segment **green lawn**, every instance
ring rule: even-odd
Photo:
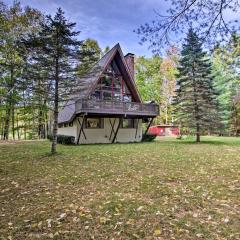
[[[59,155],[49,156],[50,144],[46,141],[25,142],[12,144],[0,144],[0,239],[95,239],[215,239],[240,239],[240,138],[222,138],[204,137],[202,144],[195,144],[191,139],[179,140],[168,138],[162,138],[152,143],[101,145],[71,146],[58,146]]]

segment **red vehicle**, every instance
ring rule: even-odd
[[[158,136],[178,136],[180,134],[180,130],[178,126],[168,125],[154,125],[156,126],[151,126],[148,131],[148,133],[157,135]]]

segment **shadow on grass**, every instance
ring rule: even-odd
[[[206,136],[202,137],[201,142],[199,143],[196,142],[194,137],[189,137],[185,139],[183,139],[169,138],[165,140],[163,139],[159,139],[159,142],[161,142],[169,144],[176,144],[195,145],[214,145],[218,146],[222,145],[235,146],[240,146],[240,138],[236,137],[204,137]]]

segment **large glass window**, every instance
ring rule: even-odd
[[[129,90],[124,81],[122,76],[121,75],[116,63],[113,61],[111,65],[108,67],[98,83],[95,91],[91,94],[91,98],[95,100],[116,101],[120,101],[129,102],[133,101]]]
[[[102,88],[108,88],[112,86],[112,77],[110,76],[104,76],[103,78],[102,76],[101,82]]]
[[[131,95],[125,95],[127,94],[123,95],[123,101],[126,102],[131,102]]]
[[[134,119],[123,119],[120,126],[122,127],[120,128],[135,128],[135,123]]]
[[[104,119],[102,118],[86,118],[85,121],[85,128],[91,129],[104,128]]]
[[[113,92],[113,100],[116,101],[122,101],[122,94],[119,92]]]
[[[112,92],[110,91],[105,91],[101,92],[103,93],[103,100],[112,100]]]

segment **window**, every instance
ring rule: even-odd
[[[132,98],[131,100],[131,95],[123,95],[123,101],[126,102],[131,102]]]
[[[101,92],[98,90],[96,90],[96,91],[92,93],[91,98],[95,100],[100,100],[101,96]]]
[[[64,123],[64,127],[68,127],[68,123]]]
[[[113,81],[112,85],[113,83],[113,87],[115,91],[119,91],[120,92],[122,88],[122,78],[118,77],[114,77],[112,81]]]
[[[91,99],[95,100],[96,101],[100,100],[111,101],[118,101],[131,102],[132,100],[131,94],[127,86],[124,81],[123,77],[120,72],[119,68],[116,62],[113,60],[111,64],[109,66],[105,71],[99,81],[94,92],[91,95]]]
[[[108,76],[106,76],[102,78],[102,85],[107,87],[111,87],[112,85],[112,78]]]
[[[116,101],[121,101],[122,100],[121,96],[122,98],[121,93],[115,92],[114,92],[113,96],[113,100]]]
[[[85,123],[85,128],[90,128],[88,129],[94,128],[92,129],[99,128],[103,128],[104,126],[103,121],[104,123],[103,119],[104,120],[103,118],[86,118]]]
[[[121,124],[121,128],[135,128],[135,123],[134,119],[123,119]]]
[[[73,126],[73,122],[70,122],[69,125],[69,127],[72,127]]]
[[[58,127],[61,128],[63,127],[63,124],[58,124]]]
[[[108,91],[103,91],[103,99],[106,100],[112,100],[112,92]]]

